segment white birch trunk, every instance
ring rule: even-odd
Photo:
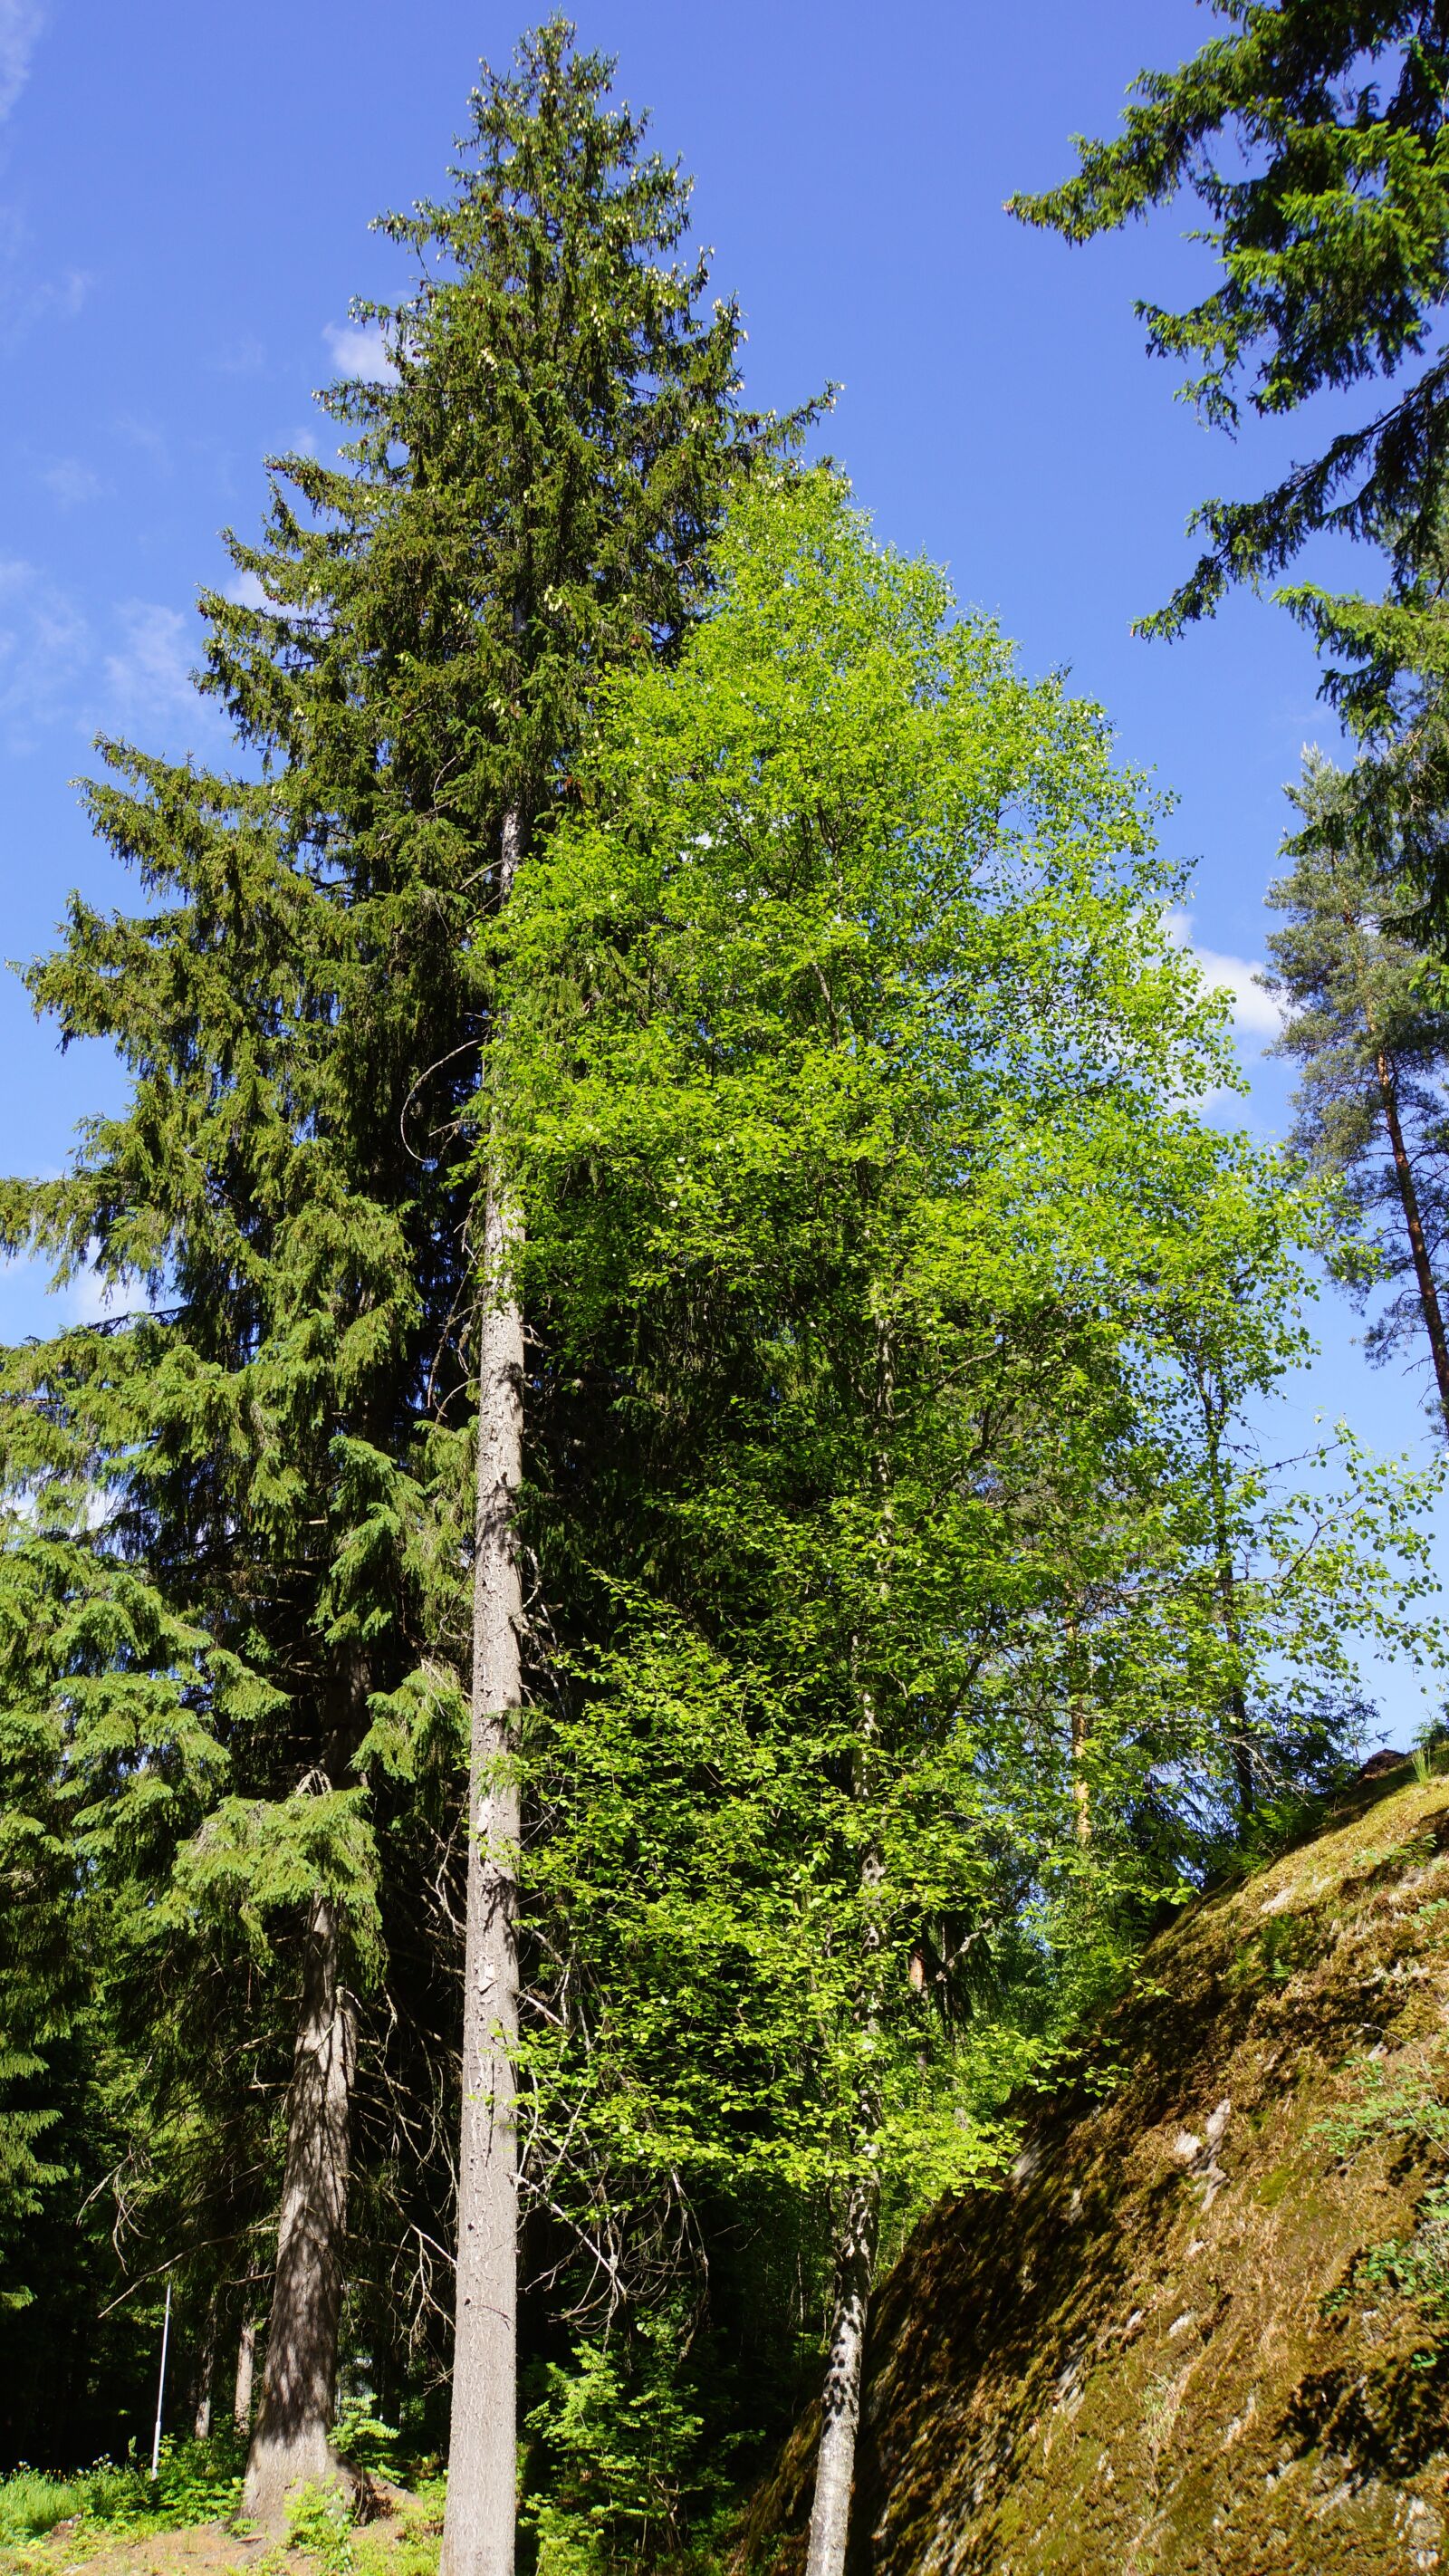
[[[524,1347],[522,1315],[509,1281],[523,1237],[521,1212],[498,1174],[491,1177],[485,1219],[474,1601],[469,1840],[465,1948],[457,2286],[448,2489],[439,2576],[513,2576],[517,2464],[517,2145],[514,2112],[513,2049],[518,2030],[516,1897],[519,1797],[514,1758],[521,1691],[521,1592],[514,1523],[522,1463]],[[506,901],[520,849],[520,818],[510,813],[504,825],[502,894]]]
[[[834,2250],[834,2293],[805,2576],[843,2576],[849,2533],[869,2302],[873,2282],[880,2204],[878,2141],[882,2104],[876,2085],[867,2080],[854,2107],[854,2134],[861,2166],[847,2188]],[[861,1860],[862,1974],[857,2006],[857,2029],[870,2041],[880,2027],[883,1942],[880,1895],[884,1869],[880,1849],[872,1837]],[[891,1336],[883,1323],[876,1324],[876,1374],[870,1401],[881,1446],[877,1454],[879,1597],[883,1607],[889,1596],[889,1553],[892,1522],[891,1465],[886,1436],[893,1417],[895,1366]],[[862,1691],[860,1743],[854,1760],[854,1795],[867,1809],[875,1793],[878,1713],[872,1689]]]
[[[834,2305],[822,2405],[821,2430],[810,2525],[806,2576],[842,2576],[849,2534],[868,2309],[874,2267],[879,2207],[879,2184],[873,2172],[849,2187],[836,2248]]]
[[[243,2320],[239,2333],[233,2404],[233,2419],[237,2430],[244,2435],[249,2433],[252,2407],[256,2328],[252,2320]]]
[[[213,2289],[208,2302],[202,2344],[196,2367],[193,2428],[196,2441],[203,2442],[209,2439],[212,2425],[217,2329],[217,2293]]]
[[[289,2108],[276,2270],[261,2399],[243,2490],[243,2511],[270,2537],[285,2533],[288,2495],[300,2484],[333,2482],[345,2476],[331,2446],[348,2188],[349,2116],[354,2054],[353,2015],[341,1981],[339,1929],[331,1900],[319,1896],[313,1905],[304,1954],[303,1995]]]

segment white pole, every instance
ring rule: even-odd
[[[163,2324],[163,2333],[158,2378],[157,2404],[150,2471],[151,2483],[157,2481],[162,2425],[162,2416],[172,2296],[172,2283],[168,2277]]]

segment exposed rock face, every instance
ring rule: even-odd
[[[915,2234],[875,2304],[855,2499],[853,2560],[861,2576],[1226,2576],[1363,2576],[1449,2568],[1449,2317],[1434,2310],[1440,2240],[1449,2303],[1449,2224],[1424,2197],[1449,2176],[1449,2134],[1433,2139],[1435,2090],[1449,2103],[1449,1783],[1364,1783],[1343,1822],[1261,1875],[1197,1907],[1151,1947],[1132,1997],[1108,2025],[1090,2084],[1031,2128],[1010,2187],[943,2203]],[[752,2513],[745,2554],[792,2576],[802,2558],[813,2428],[805,2425]],[[1412,2299],[1373,2253],[1396,2241],[1416,2249]]]

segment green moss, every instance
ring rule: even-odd
[[[1036,2167],[1018,2190],[945,2204],[920,2227],[877,2300],[856,2512],[874,2576],[1267,2576],[1378,2576],[1449,2561],[1449,2358],[1416,2296],[1443,2251],[1426,2198],[1449,2153],[1437,2133],[1441,1978],[1415,1973],[1442,1941],[1449,1904],[1449,1793],[1434,1779],[1362,1798],[1316,1842],[1193,1908],[1152,1946],[1136,1993],[1112,2015],[1099,2059],[1119,2072],[1115,2089],[1048,2106],[1035,2122]],[[799,2576],[812,2468],[808,2425],[755,2505],[744,2541]]]
[[[1254,2196],[1259,2205],[1266,2209],[1272,2209],[1285,2197],[1292,2187],[1293,2177],[1292,2169],[1285,2164],[1274,2168],[1254,2185]]]

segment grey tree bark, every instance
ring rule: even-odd
[[[233,2403],[233,2419],[237,2430],[244,2435],[250,2432],[252,2406],[256,2332],[255,2322],[245,2318],[239,2332]]]
[[[217,2333],[217,2292],[213,2290],[209,2298],[195,2373],[193,2430],[197,2441],[206,2441],[211,2433]]]
[[[339,1928],[333,1903],[320,1895],[313,1904],[304,1950],[303,1993],[290,2097],[276,2268],[261,2399],[244,2482],[243,2510],[270,2537],[284,2533],[288,2494],[300,2484],[336,2482],[346,2476],[331,2446],[348,2193],[349,2113],[354,2061],[353,2014],[341,1978]]]
[[[1376,1049],[1376,1072],[1425,1327],[1430,1346],[1441,1413],[1449,1434],[1449,1348],[1436,1284],[1429,1259],[1411,1161],[1399,1117],[1397,1088],[1391,1066],[1381,1046]]]
[[[485,1211],[476,1512],[468,1876],[466,1914],[457,2276],[448,2491],[439,2576],[513,2576],[517,2469],[517,2164],[513,2056],[519,2025],[516,1862],[520,1799],[514,1758],[521,1693],[521,1593],[514,1520],[522,1466],[524,1342],[522,1313],[510,1283],[522,1239],[522,1215],[501,1174],[492,1174]],[[521,848],[520,816],[505,818],[501,894],[507,899]]]
[[[1364,958],[1360,924],[1347,906],[1342,916],[1352,944],[1365,1025],[1374,1055],[1374,1067],[1427,1337],[1445,1429],[1449,1435],[1449,1341],[1426,1244],[1413,1169],[1402,1127],[1397,1079],[1374,1013]]]
[[[842,2576],[848,2541],[869,2300],[873,2277],[879,2214],[879,2183],[874,2171],[849,2187],[836,2245],[834,2298],[805,2576]]]
[[[1090,1725],[1087,1689],[1090,1655],[1084,1655],[1076,1615],[1066,1619],[1069,1704],[1070,1748],[1075,1835],[1080,1847],[1089,1848],[1092,1838],[1091,1791],[1085,1768]]]
[[[869,2302],[872,2289],[879,2219],[880,2181],[877,2158],[882,2105],[878,2090],[867,2082],[854,2104],[854,2133],[859,2165],[846,2190],[834,2247],[834,2289],[805,2576],[843,2576],[849,2533]],[[882,1607],[889,1598],[892,1506],[889,1431],[894,1412],[895,1359],[890,1331],[877,1321],[874,1384],[865,1391],[879,1442],[876,1460],[878,1590]],[[861,1975],[856,2026],[869,2037],[881,2027],[884,1942],[880,1902],[885,1865],[874,1838],[868,1839],[859,1870],[862,1905]],[[877,1786],[878,1710],[873,1690],[862,1689],[860,1739],[854,1760],[854,1797],[868,1807]]]

